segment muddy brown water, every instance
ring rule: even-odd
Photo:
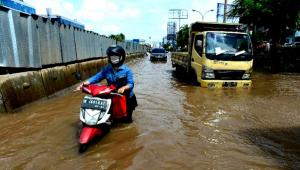
[[[206,89],[196,86],[187,75],[176,73],[172,67],[169,59],[167,63],[149,61],[149,57],[131,60],[129,64],[134,73],[135,83],[135,91],[139,105],[134,113],[134,122],[130,124],[118,124],[113,126],[109,134],[92,144],[84,154],[78,154],[78,137],[80,124],[79,117],[79,107],[84,94],[67,90],[49,99],[39,101],[22,108],[13,114],[0,114],[0,169],[144,169],[264,169],[300,169],[300,74],[281,74],[253,73],[253,89]]]

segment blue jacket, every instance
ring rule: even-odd
[[[101,71],[95,75],[88,79],[88,81],[92,84],[98,83],[104,79],[106,79],[108,84],[109,85],[113,84],[114,85],[118,88],[117,89],[123,86],[128,85],[129,87],[129,97],[131,97],[134,95],[133,90],[134,85],[133,76],[132,72],[129,67],[128,67],[124,64],[120,66],[118,70],[114,70],[111,64],[107,65],[108,66],[103,67]]]

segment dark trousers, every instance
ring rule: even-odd
[[[134,95],[131,97],[126,97],[127,111],[127,116],[124,120],[124,122],[128,123],[132,122],[132,116],[133,110],[134,110],[136,109],[134,108],[138,106],[136,96]]]

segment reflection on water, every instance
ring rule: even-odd
[[[274,166],[276,165],[277,168],[288,169],[299,169],[300,165],[300,130],[299,125],[298,127],[280,128],[251,128],[244,130],[239,131],[239,134],[244,138],[248,145],[254,145],[260,149],[264,156],[264,159],[268,159],[273,161]]]
[[[97,141],[83,154],[78,154],[79,107],[81,101],[84,95],[78,92],[67,91],[62,95],[27,106],[19,110],[17,114],[0,114],[1,139],[0,144],[0,169],[299,169],[300,115],[300,74],[279,74],[253,73],[253,89],[209,89],[201,88],[194,83],[189,75],[176,71],[172,68],[170,59],[166,62],[150,62],[149,56],[141,59],[131,60],[128,64],[134,72],[135,84],[135,91],[139,105],[134,113],[134,122],[130,124],[118,124],[114,126],[108,135]]]

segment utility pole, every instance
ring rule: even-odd
[[[223,23],[226,23],[226,19],[227,15],[226,17],[227,13],[227,0],[224,0],[224,12]]]

